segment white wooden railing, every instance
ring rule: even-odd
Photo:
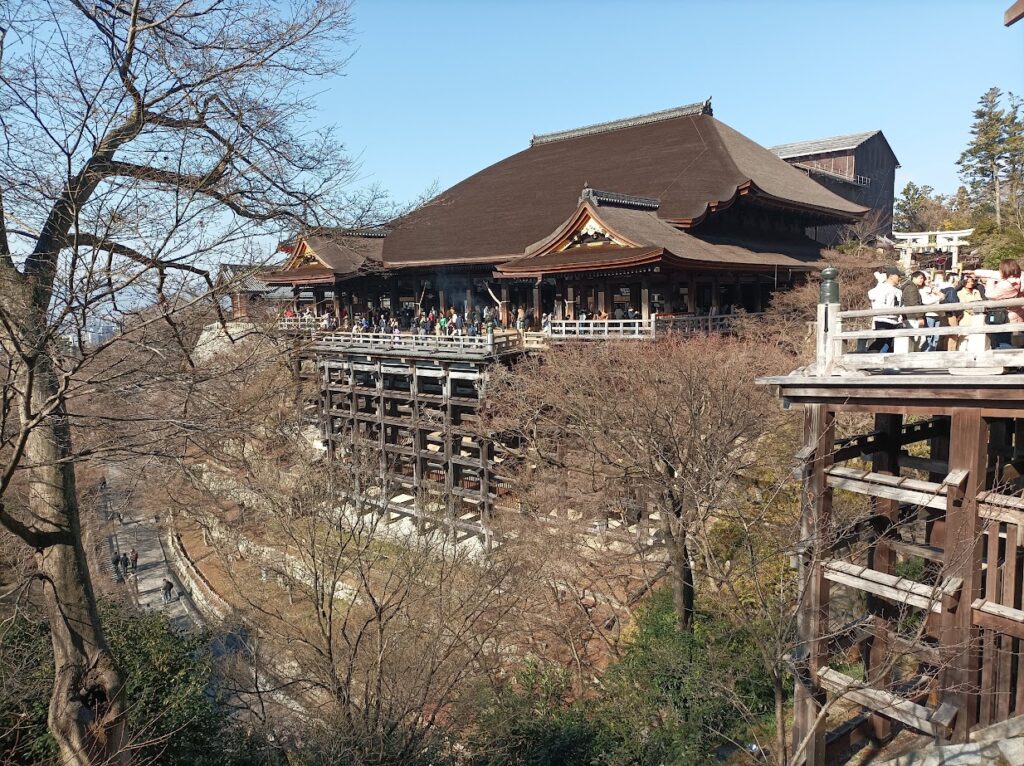
[[[645,320],[551,320],[549,329],[543,330],[551,339],[578,338],[602,338],[606,337],[652,339],[655,335],[655,319]]]
[[[319,318],[301,317],[280,318],[278,329],[291,334],[309,336],[314,350],[331,351],[369,350],[376,351],[414,351],[422,353],[443,353],[455,355],[484,355],[508,353],[517,350],[538,350],[546,348],[550,343],[573,339],[629,339],[650,340],[665,334],[701,334],[729,332],[736,318],[732,315],[666,317],[631,320],[552,320],[543,331],[522,333],[512,330],[500,330],[491,335],[422,335],[414,333],[386,333],[331,331],[323,329]]]
[[[1018,309],[1024,314],[1024,298],[1009,299],[909,307],[840,311],[837,303],[824,303],[818,305],[816,375],[840,375],[851,371],[922,372],[960,369],[981,372],[999,372],[1008,367],[1024,367],[1024,348],[991,349],[991,335],[1024,331],[1024,323],[985,324],[985,314],[992,309]],[[927,338],[935,336],[941,341],[952,336],[961,340],[957,351],[915,351]],[[873,318],[900,316],[901,326],[891,329],[873,329]],[[970,326],[950,325],[941,319],[954,314],[972,317]],[[870,346],[881,339],[892,339],[890,351],[870,350]],[[940,316],[940,326],[923,327],[926,313]],[[910,321],[921,321],[921,327],[910,326]],[[855,330],[851,325],[868,325]]]
[[[513,352],[523,347],[518,333],[503,331],[498,333],[475,336],[462,335],[454,336],[422,335],[410,333],[377,333],[351,332],[317,333],[312,348],[317,351],[357,351],[425,353],[464,356],[485,356]]]

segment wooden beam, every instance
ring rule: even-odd
[[[827,480],[829,487],[916,506],[927,507],[940,510],[945,508],[946,502],[941,485],[912,479],[888,476],[880,473],[840,467],[833,467],[828,471]]]
[[[1024,0],[1017,0],[1004,12],[1004,26],[1008,27],[1014,24],[1024,18]]]
[[[972,624],[1016,638],[1024,639],[1024,611],[983,599],[976,599],[972,604]]]
[[[933,711],[926,707],[884,690],[866,688],[862,683],[828,667],[821,669],[818,674],[823,686],[831,692],[867,708],[875,713],[900,722],[914,729],[934,737],[945,737],[945,728],[931,719]]]
[[[935,587],[843,561],[833,560],[824,563],[824,576],[828,580],[849,586],[899,604],[912,606],[936,613],[943,612],[943,598],[955,596],[963,582],[958,578],[947,578],[940,587]]]

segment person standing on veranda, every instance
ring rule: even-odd
[[[925,285],[926,275],[921,271],[915,271],[910,275],[910,279],[902,288],[902,306],[907,307],[918,307],[924,305],[920,289]],[[907,326],[915,328],[923,326],[926,319],[920,315],[914,314],[908,316],[906,320]],[[914,336],[913,341],[914,345],[919,347],[923,346],[925,339],[921,336]]]
[[[977,287],[977,281],[973,275],[967,274],[964,278],[958,291],[957,298],[959,303],[970,303],[979,302],[983,299]],[[959,320],[959,326],[967,328],[980,326],[984,320],[983,314],[970,309],[965,309]],[[973,347],[971,343],[971,335],[960,336],[958,344],[958,350],[967,350]]]
[[[896,330],[900,325],[900,317],[896,309],[902,305],[902,293],[898,286],[903,276],[902,272],[893,265],[885,269],[883,279],[867,293],[873,309],[892,309],[893,312],[874,317],[873,324],[873,330]],[[868,346],[869,351],[884,353],[890,353],[893,349],[893,338],[877,338]]]
[[[998,270],[976,269],[973,276],[984,280],[985,300],[1003,300],[1021,297],[1021,267],[1016,259],[1005,259],[1000,262]],[[993,309],[986,313],[990,314],[989,324],[1009,324],[1018,325],[1024,322],[1024,310],[1020,306],[1006,309]],[[1018,329],[997,333],[993,333],[989,336],[992,349],[1012,349],[1012,336]]]

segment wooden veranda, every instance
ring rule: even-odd
[[[785,405],[804,410],[804,445],[797,457],[803,482],[802,536],[799,565],[803,585],[794,666],[797,679],[793,747],[810,766],[834,763],[859,739],[885,743],[902,726],[944,742],[967,742],[977,729],[1024,714],[1024,497],[1024,373],[1024,349],[991,349],[985,339],[1015,328],[1011,324],[880,331],[850,327],[883,311],[839,311],[835,270],[824,270],[818,315],[818,355],[813,364],[790,375],[761,381],[776,388]],[[913,344],[924,335],[961,336],[963,351],[912,352]],[[863,715],[829,731],[828,722],[838,699],[861,707]],[[838,492],[868,498],[852,518],[836,518]],[[836,439],[845,420],[871,416],[871,432]],[[857,345],[894,336],[896,351],[857,353]],[[1018,300],[975,304],[974,309],[1024,305]],[[965,309],[958,304],[930,308],[949,314]],[[900,310],[913,320],[916,309]]]

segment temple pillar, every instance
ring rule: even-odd
[[[565,318],[568,320],[573,320],[576,318],[575,297],[575,287],[572,285],[568,285],[566,291],[566,307],[567,313]]]
[[[722,312],[720,304],[721,298],[721,287],[719,277],[715,274],[712,278],[711,301],[710,313],[716,315]]]
[[[696,315],[698,313],[697,304],[697,284],[696,273],[690,272],[688,280],[688,302],[687,311],[692,314]]]
[[[541,315],[541,285],[539,281],[534,284],[532,293],[533,299],[533,316],[537,325],[539,326]]]
[[[442,314],[447,310],[447,306],[446,301],[445,292],[443,288],[438,288],[438,294],[439,310]]]
[[[470,312],[472,311],[473,305],[473,300],[472,287],[470,284],[465,291],[465,303],[464,307],[465,317],[468,322]]]
[[[499,318],[502,325],[507,327],[509,323],[509,289],[506,283],[502,283],[500,291],[500,295]]]
[[[649,278],[645,276],[642,280],[640,293],[641,311],[641,316],[644,321],[649,320],[651,315]]]

